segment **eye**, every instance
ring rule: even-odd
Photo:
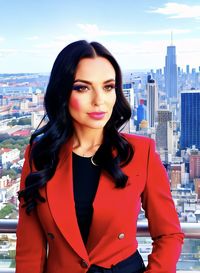
[[[83,85],[75,85],[73,86],[73,90],[75,90],[81,92],[86,92],[89,88],[87,86]]]
[[[116,88],[114,84],[112,86],[111,84],[109,85],[104,86],[104,89],[107,91],[111,91]]]

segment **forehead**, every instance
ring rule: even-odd
[[[115,71],[112,65],[106,58],[100,57],[97,57],[93,58],[85,58],[79,61],[75,75],[75,79],[82,79],[90,81],[104,81],[111,78],[115,79]]]

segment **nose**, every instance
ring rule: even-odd
[[[104,90],[101,88],[96,88],[94,91],[93,100],[93,104],[96,105],[102,105],[104,102]]]

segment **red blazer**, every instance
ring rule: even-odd
[[[25,212],[24,208],[19,208],[19,221],[17,229],[16,268],[16,273],[86,273],[91,263],[108,268],[131,255],[136,251],[137,247],[136,233],[137,229],[137,218],[141,208],[141,202],[148,220],[150,233],[153,240],[153,250],[149,258],[146,272],[151,273],[176,273],[176,263],[179,257],[184,236],[181,231],[176,211],[172,199],[167,175],[158,155],[155,151],[155,142],[151,139],[139,136],[123,134],[133,146],[135,152],[132,161],[122,169],[129,176],[127,188],[117,189],[109,176],[103,171],[100,177],[99,184],[93,205],[94,211],[88,241],[85,247],[77,223],[73,193],[72,162],[72,140],[65,144],[61,150],[59,163],[53,177],[40,192],[46,199],[46,203],[40,203],[35,211],[29,217]],[[28,161],[28,152],[26,151],[21,180],[21,189],[23,189],[25,178],[29,172]]]

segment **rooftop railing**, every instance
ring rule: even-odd
[[[181,228],[185,235],[185,238],[194,239],[200,239],[200,223],[181,223]],[[17,219],[11,219],[7,220],[5,219],[1,219],[0,222],[0,233],[16,233],[16,229],[18,221]],[[138,229],[137,232],[137,236],[142,237],[149,237],[150,235],[148,230],[148,226],[147,222],[140,222],[140,220],[137,224]]]
[[[185,235],[185,238],[190,239],[200,239],[200,223],[181,223],[181,228]],[[5,219],[1,219],[0,222],[0,233],[16,233],[16,229],[18,220],[16,219],[11,219],[7,220]],[[138,225],[137,236],[140,237],[149,237],[150,235],[148,230],[148,226],[147,222],[138,222],[137,227]],[[13,273],[15,272],[15,268],[0,268],[0,273]],[[190,272],[194,273],[198,271],[177,271],[180,272],[185,272],[183,273]]]

